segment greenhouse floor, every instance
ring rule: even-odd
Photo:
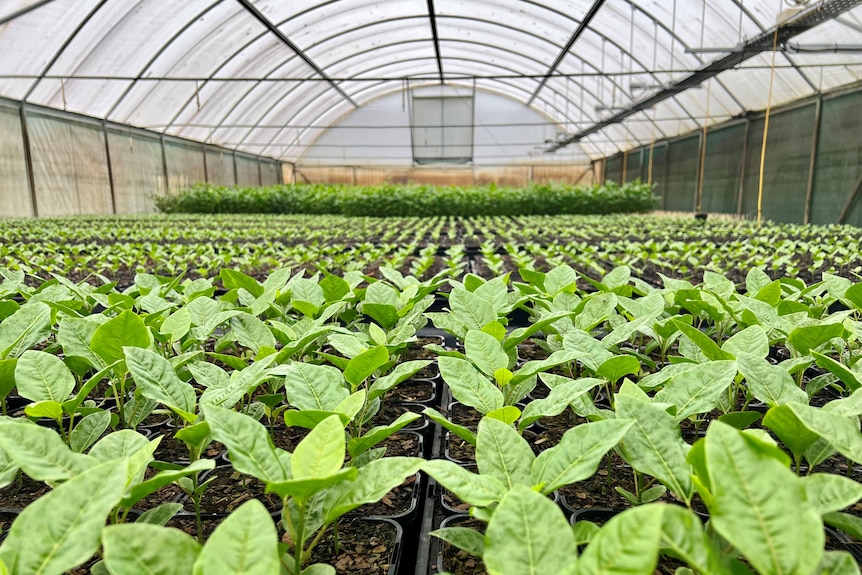
[[[643,216],[393,219],[271,216],[163,217],[0,221],[0,400],[0,565],[13,573],[240,573],[250,563],[259,573],[366,574],[676,573],[681,566],[700,573],[855,573],[862,558],[862,344],[861,230]]]

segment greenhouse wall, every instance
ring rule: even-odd
[[[155,212],[154,196],[177,192],[195,184],[205,182],[223,185],[257,186],[282,183],[282,162],[145,130],[44,107],[27,104],[23,113],[20,102],[0,98],[0,217],[57,216],[111,214],[139,214]]]
[[[837,91],[775,109],[771,113],[768,130],[761,203],[762,217],[776,222],[821,224],[844,223],[862,226],[862,116],[862,89],[857,86],[852,89]],[[735,214],[748,219],[757,218],[761,156],[765,114],[759,111],[709,128],[706,135],[706,149],[702,150],[703,132],[699,131],[682,137],[655,143],[652,149],[652,178],[662,208],[672,211],[693,211],[698,209],[697,200],[700,175],[702,170],[702,193],[700,210],[709,213]],[[643,146],[605,159],[605,178],[614,181],[648,180],[650,146]]]
[[[502,186],[525,186],[532,182],[545,183],[591,184],[595,181],[593,167],[578,165],[544,165],[539,164],[522,166],[490,166],[486,165],[458,168],[409,168],[342,166],[319,167],[313,166],[296,166],[294,172],[297,183],[313,183],[375,185],[387,183],[404,184],[411,183],[435,185],[471,186],[495,184]]]

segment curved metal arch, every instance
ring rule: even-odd
[[[522,92],[527,96],[531,93],[525,89],[510,82],[504,81],[501,79],[495,79],[494,82],[507,86],[510,92],[500,92],[501,95],[518,102],[511,94],[512,90]],[[552,102],[548,101],[544,97],[540,97],[542,102],[559,113],[559,116],[567,121],[574,120]],[[274,141],[280,136],[284,129],[283,127],[272,137],[263,149],[265,150],[273,145]],[[309,130],[314,129],[325,131],[330,126],[310,127],[312,123],[304,131],[297,134],[297,139]],[[624,130],[630,135],[635,142],[643,143],[627,126],[620,126]],[[296,112],[286,123],[290,124],[294,118],[305,111],[309,106],[305,106]],[[530,106],[526,106],[542,116],[549,117],[542,110]],[[464,79],[451,81],[454,84],[470,86],[472,84],[464,84]],[[380,82],[371,86],[364,88],[358,94],[386,82]],[[318,120],[330,110],[319,113],[313,122]],[[475,59],[458,59],[470,62],[475,62],[486,63]],[[491,65],[508,71],[508,69],[497,64]],[[416,60],[431,61],[431,58],[426,57]],[[389,93],[397,92],[400,88],[394,88]],[[598,101],[596,95],[590,92],[591,96]],[[295,144],[291,143],[288,147],[288,151]],[[555,123],[559,121],[552,118],[548,118]],[[526,105],[524,102],[519,103]],[[283,156],[286,151],[281,155]],[[387,64],[392,65],[393,63]]]
[[[477,90],[498,95],[502,97],[516,101],[508,90],[497,91],[486,87],[476,87]],[[369,100],[366,104],[377,100],[398,92],[402,88],[394,88],[381,94],[380,94]],[[466,81],[462,79],[449,82],[449,85],[456,85],[462,87],[472,88],[472,83]],[[310,149],[328,127],[321,127],[315,129],[321,132],[312,142],[303,147],[307,150]],[[296,138],[278,158],[280,161],[283,160],[288,151],[295,146]],[[551,118],[541,111],[531,108],[535,113],[546,118],[552,123],[556,124],[555,120]],[[522,92],[525,96],[529,96],[529,91],[516,86],[510,85],[509,87]],[[598,155],[602,155],[601,151],[594,143],[588,142]],[[426,80],[423,86],[432,86],[439,84],[432,80]],[[267,149],[273,145],[272,141],[263,148],[261,153],[264,153]],[[319,115],[314,121],[316,121],[329,112],[327,111]],[[492,80],[499,83],[509,84],[500,80]],[[296,158],[298,159],[302,158],[302,154]]]
[[[485,46],[506,53],[511,53],[540,64],[540,61],[530,56],[522,54],[497,46],[470,40],[455,39],[450,41]],[[262,121],[300,86],[296,86],[271,105],[261,117]],[[517,73],[517,70],[498,64],[490,64],[480,60],[464,58],[446,58],[453,60],[481,63],[495,67],[508,72]],[[407,61],[427,60],[429,58],[420,58],[422,59],[403,60],[365,69],[353,76],[358,79],[359,75]],[[586,117],[586,112],[577,104],[556,89],[552,87],[551,91],[570,103]],[[580,85],[581,90],[588,94],[596,101],[600,101],[597,95],[583,85]],[[249,129],[237,145],[242,145],[246,140],[258,127],[254,127]],[[286,123],[290,124],[293,118],[304,111],[311,103],[298,110]],[[543,97],[539,97],[541,101],[555,109],[559,110],[556,106]],[[641,142],[626,125],[626,130],[636,141]],[[654,122],[655,128],[665,137],[664,133],[658,125]],[[281,134],[279,130],[269,143],[270,144]],[[355,58],[358,54],[352,54],[345,59]],[[561,114],[562,118],[571,119],[565,114]],[[595,66],[589,65],[594,69],[598,70]]]
[[[190,19],[166,42],[160,47],[140,70],[133,80],[123,93],[114,103],[104,117],[107,119],[113,114],[123,101],[134,88],[149,68],[160,58],[162,54],[196,22],[201,18],[221,4],[224,0],[216,0],[203,10],[197,13],[194,18]]]
[[[560,49],[562,48],[549,40],[531,32],[521,30],[510,25],[462,16],[438,15],[438,19],[452,19],[463,20],[471,22],[483,22],[515,31],[552,45]],[[420,19],[425,19],[425,16],[409,16],[377,21],[370,23],[366,23],[323,39],[312,46],[319,46],[333,40],[346,33],[372,27],[383,23],[387,23],[395,21],[404,21]],[[534,58],[504,47],[471,41],[474,44],[486,46],[532,60],[544,67],[544,63]],[[382,48],[380,46],[376,46],[367,50],[352,53],[343,59],[330,63],[329,67],[343,62],[348,59],[358,57]],[[602,76],[631,100],[633,100],[631,94],[627,92],[621,83],[609,76]],[[614,41],[609,39],[595,31],[591,31],[601,38],[606,39],[610,44],[619,49],[621,53],[629,53]],[[644,73],[656,79],[655,74],[649,72],[641,61],[631,56],[633,62],[643,69]],[[575,56],[577,59],[597,72],[602,72],[595,65],[583,58]],[[253,90],[260,82],[257,82],[235,105],[236,108]],[[573,81],[580,89],[589,93],[584,84],[579,81]],[[680,108],[694,121],[694,117],[690,114],[686,108],[680,104]],[[353,78],[376,68],[372,68],[363,70],[352,77]],[[660,133],[664,136],[664,132],[659,128],[657,124],[653,123],[656,129]],[[280,63],[276,70],[291,60],[289,59]],[[285,98],[292,93],[296,88],[294,88],[284,95]],[[252,128],[242,140],[243,142],[254,129]],[[554,89],[554,92],[567,99],[567,97],[562,95],[558,90]],[[455,40],[443,39],[443,41],[456,41],[463,42],[463,40]],[[190,98],[182,108],[185,109],[191,100]],[[168,125],[168,129],[172,126]],[[511,71],[518,72],[510,69]],[[272,110],[270,109],[267,114]]]
[[[94,16],[109,0],[100,0],[79,23],[71,34],[66,39],[61,46],[40,72],[37,79],[32,83],[24,95],[21,100],[22,104],[26,102],[44,78],[47,73],[56,63],[65,51],[78,35]]]
[[[426,20],[428,15],[416,15],[418,16],[398,17],[368,22],[345,31],[341,31],[306,47],[304,51],[308,51],[329,41],[336,39],[345,33],[375,26],[384,23],[403,20]],[[438,15],[438,20],[451,18],[469,21],[481,22],[506,28],[542,40],[562,50],[562,47],[537,34],[500,23],[471,17],[455,15]],[[625,54],[647,74],[657,81],[655,74],[650,73],[640,60],[614,40],[594,30],[590,31],[595,34]],[[267,34],[264,32],[245,43],[229,56],[209,76],[204,82],[199,89],[203,88],[217,73],[240,53],[261,38]],[[294,19],[334,3],[339,0],[330,1],[311,7],[296,14],[285,20],[274,23],[275,26],[281,26]],[[525,0],[525,3],[536,6],[575,22],[579,22],[570,16],[558,10],[540,4],[532,0]],[[193,94],[180,108],[168,124],[165,130],[170,129],[195,96]],[[616,84],[618,89],[632,99],[630,94],[620,85]],[[688,110],[680,104],[681,109],[693,120],[694,118]],[[279,67],[293,58],[288,58],[280,63]],[[192,52],[192,47],[186,54]]]

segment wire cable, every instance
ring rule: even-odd
[[[772,65],[768,95],[767,107],[765,113],[764,128],[762,140],[759,177],[757,211],[757,221],[759,227],[762,222],[762,204],[764,181],[764,172],[768,133],[772,102],[773,89],[775,74],[775,65],[777,50],[779,27],[776,27],[773,42]]]

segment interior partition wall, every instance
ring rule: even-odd
[[[156,212],[154,198],[167,193],[175,193],[199,183],[247,186],[282,184],[282,162],[146,130],[40,106],[0,99],[0,217],[43,217],[109,214],[143,214]]]
[[[760,193],[760,169],[765,117],[763,112],[748,114],[709,128],[706,137],[706,150],[702,149],[703,131],[697,131],[683,137],[654,143],[652,153],[652,180],[663,209],[689,212],[696,211],[699,182],[702,176],[701,210],[710,213],[736,214],[749,219],[756,218],[760,201],[763,218],[778,222],[823,224],[844,223],[862,226],[862,113],[862,87],[858,86],[800,101],[771,110],[764,161],[762,197]],[[606,179],[616,181],[648,180],[649,145],[606,158]]]

